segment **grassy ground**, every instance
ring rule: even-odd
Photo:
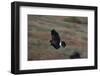
[[[80,54],[81,58],[87,58],[87,30],[88,32],[87,28],[88,24],[87,21],[87,17],[77,17],[61,16],[50,16],[34,15],[28,15],[28,60],[40,60],[57,59],[69,59],[71,55],[75,52],[78,52]],[[51,32],[49,32],[53,29],[55,29],[59,34],[62,40],[65,41],[67,46],[65,48],[55,49],[55,48],[51,46],[49,41],[51,40]]]

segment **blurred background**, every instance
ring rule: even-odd
[[[69,16],[57,16],[41,15],[28,15],[28,60],[40,60],[61,59],[67,59],[72,58],[70,57],[76,54],[74,53],[78,53],[80,56],[80,58],[87,58],[87,51],[88,53],[87,46],[87,40],[88,40],[87,36],[88,32],[87,33],[88,29],[87,31],[88,23],[88,18],[86,17]],[[59,34],[62,41],[65,41],[66,45],[66,47],[64,48],[55,49],[53,46],[52,47],[50,43],[51,37],[51,30],[54,29],[59,33]]]

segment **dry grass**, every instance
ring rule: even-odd
[[[69,59],[70,55],[71,55],[75,52],[79,52],[81,56],[81,58],[87,58],[87,17],[71,17],[65,16],[67,17],[61,16],[45,16],[33,15],[29,15],[28,18],[28,60],[40,60],[57,59]],[[58,32],[59,32],[61,39],[65,41],[67,45],[66,48],[61,48],[57,50],[58,49],[53,48],[50,44],[51,34],[50,34],[52,29],[54,29]]]

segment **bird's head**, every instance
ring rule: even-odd
[[[66,45],[66,44],[63,40],[61,43],[62,48],[63,47],[67,46]]]

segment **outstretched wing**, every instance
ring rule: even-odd
[[[52,40],[50,40],[51,45],[57,49],[61,47],[60,46],[66,47],[64,46],[66,46],[65,42],[60,40],[60,36],[59,36],[58,32],[55,32],[57,31],[53,29],[52,31],[51,29],[51,36]],[[61,45],[60,44],[61,41]]]
[[[60,37],[58,33],[53,29],[52,31],[51,29],[51,31],[52,40],[50,42],[52,43],[50,44],[57,48],[61,47],[59,45],[60,41]]]
[[[53,29],[52,31],[51,29],[51,32],[52,40],[56,42],[56,43],[60,43],[60,37],[58,33]]]

